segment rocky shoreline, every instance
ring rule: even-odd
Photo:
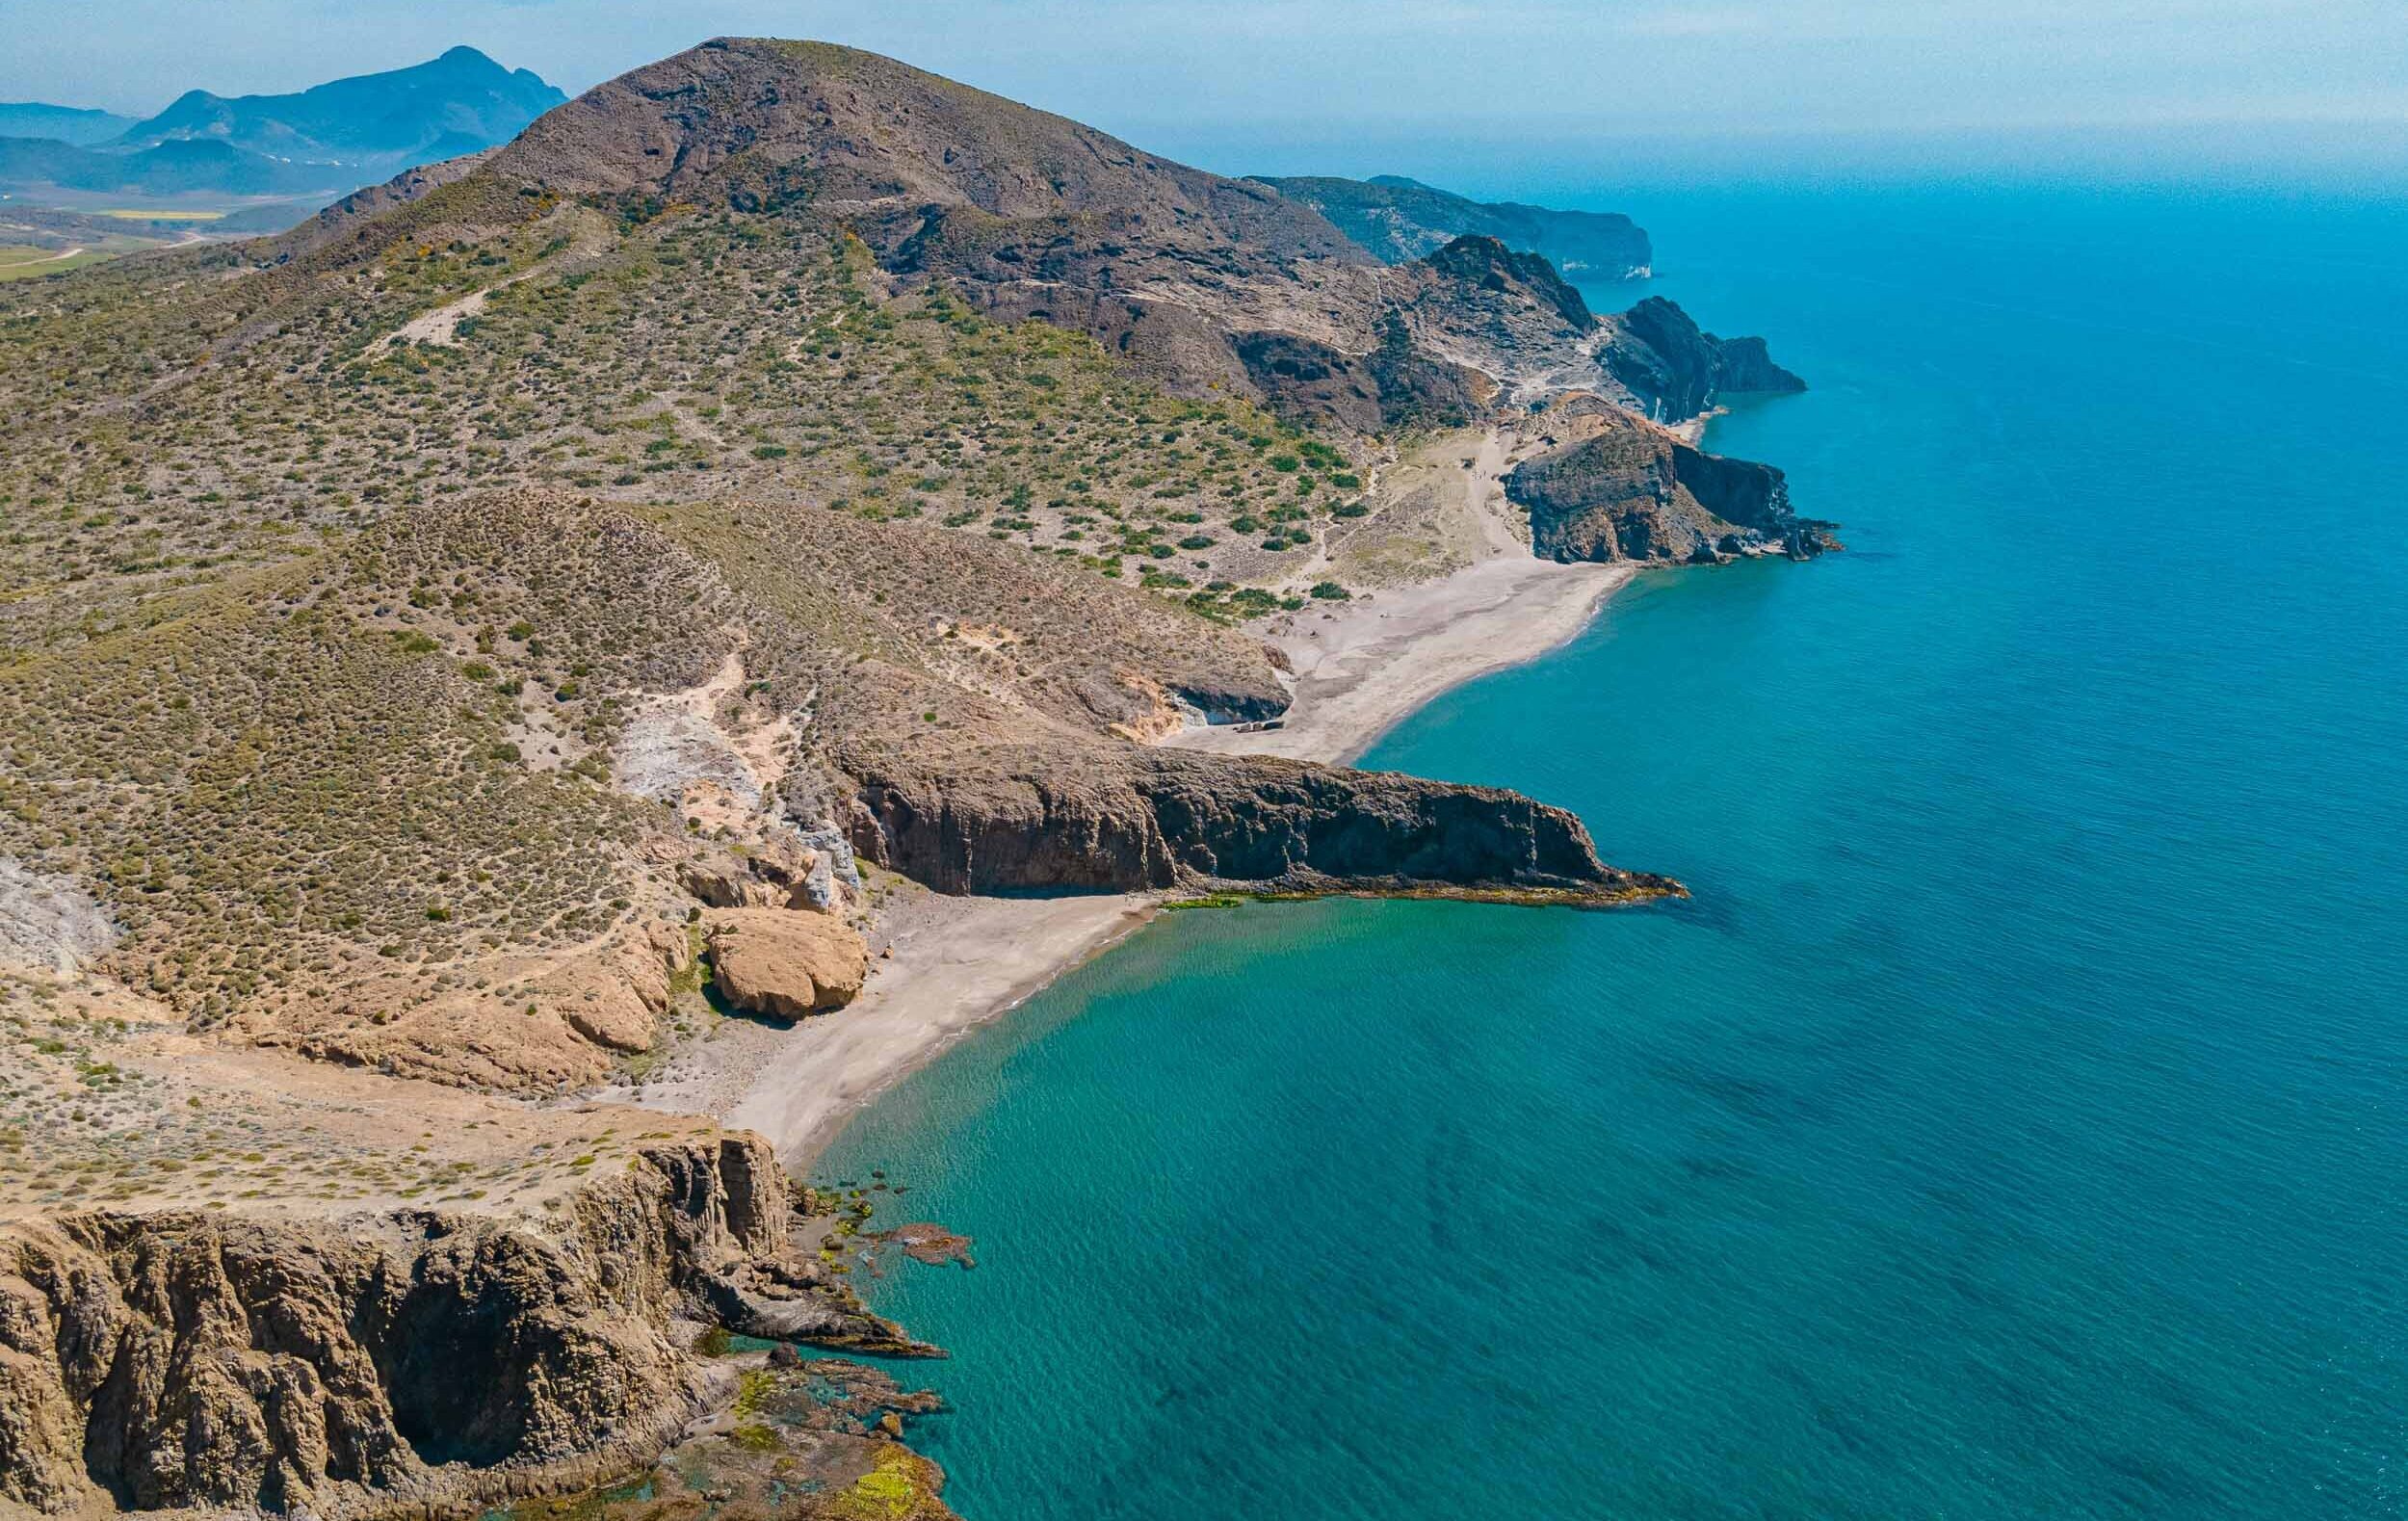
[[[1666,302],[1598,314],[1544,256],[1497,235],[1540,227],[1636,270],[1652,254],[1628,222],[1453,202],[1406,185],[1321,191],[1412,213],[1393,260],[1269,183],[1224,179],[883,58],[825,44],[722,38],[594,89],[493,152],[411,173],[278,238],[73,275],[57,308],[12,307],[10,488],[127,502],[121,520],[62,512],[9,547],[0,862],[0,1028],[18,1065],[0,1078],[0,1499],[48,1514],[457,1512],[567,1486],[598,1516],[667,1494],[695,1513],[809,1471],[822,1513],[941,1517],[940,1474],[893,1442],[918,1397],[793,1356],[793,1345],[928,1354],[852,1297],[843,1245],[865,1206],[795,1190],[784,1176],[877,1090],[1170,903],[1354,894],[1600,908],[1683,895],[1678,881],[1608,864],[1574,815],[1516,793],[1343,765],[1431,696],[1572,638],[1636,568],[1824,547],[1775,471],[1693,447],[1719,391],[1797,388],[1758,339],[1717,339]],[[718,1443],[705,1472],[625,1478],[668,1444]],[[140,409],[156,458],[120,458],[118,418]]]

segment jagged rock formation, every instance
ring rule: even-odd
[[[1830,547],[1829,523],[1798,517],[1791,508],[1783,473],[1772,466],[1703,453],[1667,430],[1610,407],[1591,406],[1583,413],[1589,435],[1518,465],[1505,481],[1508,497],[1530,511],[1534,552],[1560,561],[1629,561],[1662,564],[1720,563],[1740,554],[1774,548],[1802,559]]]
[[[1653,262],[1649,236],[1625,215],[1566,211],[1511,202],[1482,203],[1401,176],[1382,175],[1364,180],[1321,176],[1255,178],[1323,214],[1351,240],[1388,264],[1400,264],[1427,256],[1453,240],[1469,235],[1492,238],[1516,250],[1543,255],[1560,270],[1610,279],[1643,278]]]
[[[624,1173],[589,1184],[565,1216],[539,1224],[420,1210],[348,1221],[233,1219],[197,1212],[148,1216],[75,1215],[0,1230],[0,1500],[45,1514],[206,1506],[308,1511],[330,1520],[416,1503],[457,1508],[593,1475],[645,1454],[672,1432],[709,1385],[675,1330],[686,1320],[885,1352],[926,1352],[787,1247],[792,1207],[782,1172],[758,1138],[741,1136],[642,1152]]]
[[[1772,362],[1763,338],[1720,339],[1703,330],[1679,305],[1663,298],[1648,298],[1610,321],[1615,334],[1605,350],[1606,366],[1630,392],[1648,404],[1641,409],[1662,422],[1680,422],[1710,409],[1717,393],[1803,391],[1805,381]]]
[[[1511,792],[1267,758],[1237,758],[1176,750],[1063,751],[1059,746],[991,746],[967,758],[914,754],[896,747],[851,746],[837,756],[860,787],[853,837],[861,853],[942,891],[960,893],[1042,888],[1127,891],[1191,885],[1243,884],[1296,889],[1372,887],[1473,895],[1564,894],[1610,901],[1679,892],[1669,879],[1605,867],[1577,818]]]

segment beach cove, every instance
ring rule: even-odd
[[[769,1138],[791,1167],[804,1169],[860,1108],[969,1035],[1154,919],[1164,899],[1156,894],[1078,894],[1015,898],[949,898],[899,880],[878,927],[880,956],[863,994],[839,1019],[809,1020],[789,1031],[735,1030],[696,1077],[657,1085],[649,1101],[667,1109],[700,1108]],[[1557,564],[1501,552],[1443,580],[1390,591],[1334,611],[1316,610],[1286,619],[1282,642],[1297,671],[1297,700],[1279,727],[1245,732],[1198,726],[1171,740],[1203,748],[1332,761],[1351,759],[1436,695],[1486,673],[1540,656],[1578,635],[1605,599],[1633,579],[1629,566]]]
[[[2386,925],[2401,879],[2408,692],[2395,664],[2408,587],[2356,524],[2403,463],[2393,351],[2408,323],[2381,207],[1940,196],[1711,198],[1636,208],[1668,249],[1661,287],[1775,338],[1816,389],[1715,421],[1713,447],[1784,465],[1802,509],[1842,520],[1846,556],[1644,577],[1554,654],[1439,695],[1362,759],[1523,790],[1580,810],[1610,861],[1688,880],[1693,901],[1612,915],[1344,900],[1171,915],[1086,963],[888,1092],[844,1131],[815,1170],[908,1186],[901,1211],[978,1237],[976,1271],[903,1269],[871,1287],[873,1302],[955,1353],[930,1377],[952,1407],[921,1429],[966,1517],[1370,1513],[2393,1515],[2402,1370],[2404,965]]]

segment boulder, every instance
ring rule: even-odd
[[[781,909],[724,909],[708,917],[708,943],[718,989],[737,1009],[792,1019],[843,1007],[859,994],[867,971],[867,947],[856,931],[828,915]]]

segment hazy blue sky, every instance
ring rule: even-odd
[[[2293,160],[2398,162],[2408,143],[2408,0],[1327,0],[1316,5],[1245,0],[0,0],[0,95],[149,113],[195,85],[228,93],[291,90],[333,76],[399,66],[466,41],[573,92],[717,33],[812,36],[874,48],[1219,168],[1363,170],[1412,152],[1488,165],[1488,177],[1512,179],[1515,151],[1603,166],[1627,152],[1713,163],[1991,162],[2127,159],[2279,169]]]

